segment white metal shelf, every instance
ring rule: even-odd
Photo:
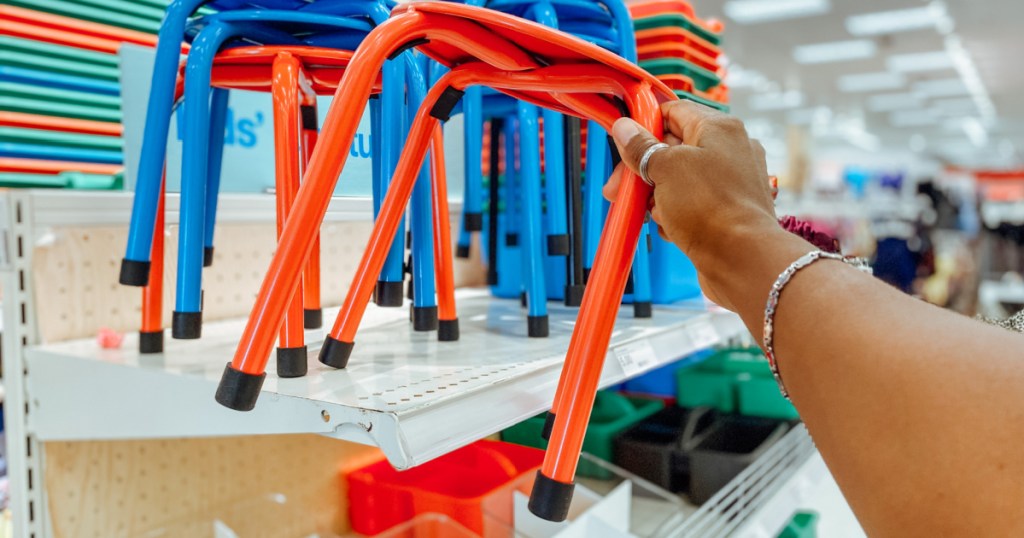
[[[86,226],[127,225],[130,219],[134,193],[122,191],[78,191],[53,189],[18,191],[22,202],[31,205],[23,211],[35,227],[56,226]],[[273,222],[275,218],[275,198],[273,194],[254,194],[224,193],[218,197],[217,219],[222,222]],[[328,222],[368,220],[372,214],[372,200],[368,197],[334,197],[331,202],[324,220]],[[168,192],[166,200],[167,224],[177,224],[179,217],[180,194]],[[448,203],[453,214],[461,211],[461,199],[452,199]]]
[[[551,337],[542,339],[527,339],[523,312],[517,301],[494,299],[481,290],[459,291],[461,338],[457,343],[437,343],[435,334],[412,332],[407,309],[382,309],[370,305],[348,369],[333,371],[315,360],[317,349],[310,347],[310,375],[296,379],[280,379],[273,375],[273,361],[256,409],[243,414],[217,405],[212,397],[226,362],[231,360],[244,320],[208,323],[202,341],[167,341],[165,354],[139,356],[135,336],[127,337],[121,350],[103,350],[92,339],[32,347],[26,353],[31,410],[29,428],[41,440],[127,439],[311,432],[378,446],[398,469],[413,466],[503,429],[550,407],[577,310],[555,305],[551,307]],[[621,310],[602,375],[602,386],[614,384],[746,331],[737,315],[709,311],[700,303],[677,306],[656,308],[653,319],[634,319],[628,305]],[[309,340],[319,346],[320,335],[311,333]]]

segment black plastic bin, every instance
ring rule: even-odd
[[[686,492],[690,482],[690,471],[689,452],[701,442],[710,432],[718,412],[708,407],[690,408],[669,407],[642,421],[620,434],[615,440],[614,463],[672,492]]]
[[[783,436],[789,428],[789,422],[760,418],[735,415],[720,415],[706,435],[689,454],[690,474],[689,498],[695,503],[700,504],[705,502],[740,473]]]

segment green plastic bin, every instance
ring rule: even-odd
[[[682,58],[666,57],[638,62],[640,66],[655,76],[673,74],[681,74],[689,77],[693,80],[695,88],[701,91],[707,91],[721,84],[721,79],[714,73]]]
[[[811,511],[802,511],[795,514],[779,534],[777,538],[817,538],[817,524],[820,517],[818,513]]]
[[[614,438],[621,432],[663,408],[663,403],[659,400],[627,397],[619,393],[608,391],[600,391],[597,395],[584,441],[582,450],[606,461],[612,461],[614,452]],[[502,441],[539,448],[547,448],[547,441],[541,437],[546,417],[546,413],[531,418],[504,430],[501,434]],[[611,479],[610,472],[582,459],[577,470],[579,475],[599,479]]]
[[[709,406],[726,413],[738,413],[743,415],[784,420],[794,420],[800,417],[791,403],[781,395],[767,362],[760,350],[756,348],[722,350],[700,363],[677,371],[677,404],[684,407]]]

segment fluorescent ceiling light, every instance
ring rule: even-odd
[[[895,111],[916,108],[921,104],[922,96],[915,93],[890,93],[886,94],[879,94],[868,97],[867,102],[867,108],[872,111],[877,112]]]
[[[881,72],[877,73],[871,73],[847,75],[841,76],[838,80],[839,89],[845,92],[861,92],[887,90],[897,89],[903,87],[905,83],[904,77],[898,73]]]
[[[895,112],[890,115],[890,123],[896,127],[912,127],[934,125],[938,123],[938,120],[930,110],[910,110]]]
[[[895,72],[908,73],[940,70],[953,69],[954,65],[953,61],[947,52],[943,51],[932,52],[892,55],[887,60],[888,69]]]
[[[988,142],[989,138],[987,130],[979,119],[972,117],[964,119],[961,123],[961,126],[965,133],[974,145],[980,148],[985,146]]]
[[[940,2],[932,2],[928,6],[871,13],[851,16],[846,19],[846,28],[853,36],[871,36],[931,28],[945,27],[949,25],[949,18],[944,5]]]
[[[750,98],[749,105],[751,109],[764,111],[773,110],[782,110],[800,107],[804,103],[805,95],[798,91],[786,91],[788,92],[760,94],[754,95]]]
[[[968,98],[951,98],[935,100],[932,104],[935,110],[945,115],[959,115],[961,116],[974,114],[978,111],[975,99],[967,97]]]
[[[793,49],[793,56],[796,62],[803,64],[816,64],[870,58],[876,55],[877,46],[873,40],[850,40],[846,41],[833,42],[798,46]]]
[[[740,24],[752,24],[826,14],[830,9],[830,0],[733,0],[725,3],[724,10],[727,17]]]
[[[757,70],[744,68],[738,64],[734,64],[728,69],[725,79],[726,84],[732,89],[749,88],[757,88],[769,82],[766,76]]]
[[[951,96],[964,95],[969,93],[968,89],[964,82],[961,78],[950,78],[948,79],[940,79],[920,81],[914,84],[914,90],[930,97],[946,97]]]

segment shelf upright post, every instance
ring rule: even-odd
[[[31,429],[30,395],[26,393],[28,371],[26,367],[24,352],[28,346],[38,343],[31,267],[35,239],[31,191],[10,190],[0,195],[0,224],[3,228],[0,237],[0,287],[3,291],[2,307],[3,327],[1,354],[3,383],[5,391],[4,406],[10,503],[13,523],[13,535],[28,538],[43,538],[51,535],[43,478],[43,446],[37,440]]]

